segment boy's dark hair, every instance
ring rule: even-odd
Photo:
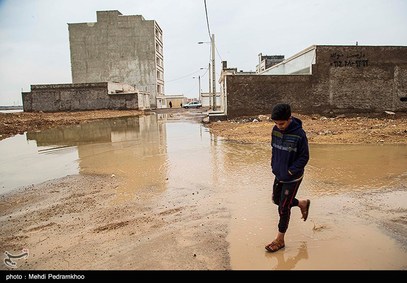
[[[277,104],[273,107],[272,112],[271,119],[274,120],[288,120],[291,116],[291,108],[289,104],[282,103],[278,103],[280,104]]]

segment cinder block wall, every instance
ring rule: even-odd
[[[407,111],[407,46],[316,46],[316,64],[312,66],[312,75],[259,75],[255,76],[239,75],[230,75],[226,77],[228,118],[262,114],[270,114],[274,104],[280,102],[290,103],[296,112],[305,113],[318,113],[322,114],[333,113],[364,112],[381,112],[386,110],[397,111]]]
[[[86,110],[109,109],[138,109],[138,94],[129,93],[125,94],[121,93],[117,94],[108,94],[108,82],[104,82],[100,83],[68,84],[33,85],[31,85],[31,92],[22,92],[23,108],[25,112],[33,112],[40,111],[47,112],[70,111]]]
[[[262,114],[270,114],[274,104],[281,102],[289,101],[292,105],[294,109],[311,107],[310,100],[304,99],[310,96],[312,81],[310,76],[278,76],[256,75],[232,75],[226,77],[227,91],[228,117],[231,118],[241,116],[246,116]]]
[[[321,98],[323,109],[337,113],[356,112],[381,112],[385,110],[398,111],[407,111],[407,102],[402,101],[407,95],[407,47],[399,46],[317,46],[316,53],[316,64],[313,69],[313,76],[316,82],[313,88],[313,97]]]

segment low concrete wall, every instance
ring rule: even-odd
[[[138,100],[138,93],[108,93],[109,86],[109,82],[103,82],[99,83],[60,84],[38,85],[31,85],[31,92],[22,92],[23,108],[25,112],[33,112],[40,111],[47,112],[70,111],[86,110],[109,109],[139,109]]]

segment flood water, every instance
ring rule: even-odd
[[[16,136],[0,141],[0,193],[9,192],[19,187],[38,183],[72,174],[107,174],[113,177],[121,177],[125,180],[118,190],[118,198],[122,201],[141,190],[149,189],[159,193],[175,187],[215,187],[219,197],[232,213],[229,236],[231,264],[233,269],[353,269],[407,269],[407,253],[399,243],[380,231],[377,223],[361,225],[358,214],[366,212],[369,201],[380,201],[395,210],[400,210],[406,217],[407,205],[407,145],[310,145],[311,158],[306,170],[306,175],[298,193],[298,198],[312,198],[312,214],[306,223],[300,221],[300,212],[293,208],[287,240],[292,247],[283,253],[270,254],[264,252],[264,245],[274,239],[278,219],[276,208],[271,201],[271,186],[273,179],[270,168],[270,145],[253,145],[228,142],[211,135],[203,125],[189,121],[168,121],[164,115],[148,115],[139,117],[116,118]],[[396,191],[385,199],[380,195],[381,200],[373,195],[377,191]],[[371,246],[382,246],[386,243],[379,255]],[[348,231],[345,240],[335,232]],[[361,208],[355,209],[358,198],[362,200]],[[344,214],[343,219],[335,216],[339,214]],[[345,254],[337,255],[338,251]]]

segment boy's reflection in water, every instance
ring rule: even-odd
[[[277,259],[277,264],[271,269],[278,270],[289,270],[294,269],[298,261],[302,259],[308,259],[308,255],[306,242],[302,242],[298,249],[297,253],[295,256],[291,256],[286,259],[285,258],[285,250],[283,249],[274,253],[271,253],[265,252],[265,256],[268,258],[273,259]]]

